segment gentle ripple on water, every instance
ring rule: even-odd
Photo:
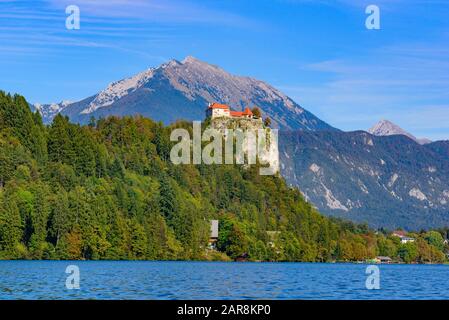
[[[106,261],[0,261],[0,299],[449,299],[449,288],[447,281],[449,274],[449,266],[441,265],[379,265],[381,272],[381,290],[369,290],[365,289],[366,273],[366,265],[360,264],[267,263],[178,262]],[[80,267],[80,290],[68,290],[65,286],[66,276],[65,269],[70,263]]]

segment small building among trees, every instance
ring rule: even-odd
[[[219,221],[220,220],[211,220],[210,223],[210,233],[209,242],[209,246],[211,249],[215,249],[216,248],[216,244],[218,240]]]

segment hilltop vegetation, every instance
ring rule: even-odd
[[[415,244],[403,246],[395,239],[376,234],[368,228],[322,216],[305,201],[298,190],[287,186],[284,180],[276,176],[260,176],[258,167],[194,165],[173,165],[168,158],[172,146],[169,137],[172,127],[192,127],[188,122],[179,122],[167,127],[143,117],[110,117],[82,126],[70,122],[59,114],[48,127],[43,125],[39,114],[31,112],[25,98],[0,92],[0,259],[223,259],[247,256],[252,260],[303,261],[364,260],[379,255],[397,256],[408,262],[439,262],[445,260],[441,233],[416,235],[418,239]],[[220,225],[217,253],[206,250],[209,234],[209,219],[219,219]]]

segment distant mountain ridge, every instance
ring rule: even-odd
[[[295,131],[280,133],[280,148],[281,172],[288,182],[301,190],[307,199],[323,213],[359,222],[366,222],[374,227],[403,228],[410,230],[418,230],[422,228],[449,226],[449,141],[439,141],[424,145],[420,145],[405,135],[375,136],[363,131],[347,132],[316,132]]]
[[[41,115],[44,122],[45,123],[50,123],[56,115],[72,103],[72,102],[64,100],[58,103],[42,104],[44,105],[42,105],[38,103],[34,104],[30,104],[30,107],[33,112],[38,111]]]
[[[170,123],[179,119],[192,120],[202,120],[204,116],[204,110],[209,102],[218,102],[227,104],[239,111],[246,107],[258,106],[264,111],[264,115],[271,118],[273,126],[281,129],[324,130],[337,130],[300,106],[290,98],[270,85],[262,81],[248,77],[235,76],[216,66],[201,61],[193,57],[188,57],[181,62],[172,60],[156,68],[151,68],[126,79],[113,82],[100,92],[83,100],[66,105],[57,105],[59,110],[52,112],[52,106],[56,109],[55,105],[42,105],[39,109],[43,115],[46,123],[51,122],[53,116],[59,112],[67,116],[73,121],[80,123],[87,123],[91,117],[99,118],[114,115],[118,116],[139,114],[166,123]]]
[[[421,145],[431,143],[432,141],[428,139],[424,138],[416,138],[416,137],[390,121],[386,120],[381,120],[367,131],[373,135],[380,136],[403,135],[404,135],[415,141]]]

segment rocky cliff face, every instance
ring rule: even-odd
[[[257,119],[235,118],[222,117],[218,117],[211,120],[211,127],[218,130],[223,131],[227,129],[232,129],[253,130],[264,129],[263,121],[259,118]]]
[[[210,128],[217,130],[222,134],[224,138],[230,138],[231,133],[234,146],[231,153],[233,157],[237,155],[237,150],[241,149],[246,154],[244,161],[245,165],[249,164],[248,160],[251,154],[254,155],[254,161],[259,161],[263,167],[259,172],[263,175],[274,175],[280,172],[279,150],[278,139],[278,131],[265,127],[261,118],[253,119],[238,118],[219,117],[210,120]],[[254,134],[254,139],[248,136],[248,132]]]

